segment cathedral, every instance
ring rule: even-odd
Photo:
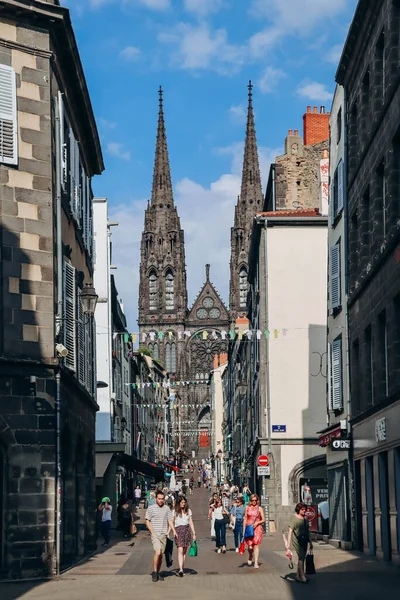
[[[236,319],[246,312],[248,259],[252,222],[255,212],[262,209],[262,194],[252,100],[252,87],[250,82],[249,89],[247,124],[241,190],[235,209],[234,225],[231,231],[230,294],[229,310],[217,292],[210,278],[210,265],[205,265],[205,281],[192,306],[188,304],[184,233],[174,201],[163,106],[163,91],[159,89],[159,110],[154,168],[151,198],[146,209],[141,244],[139,299],[139,332],[146,335],[148,349],[152,351],[153,357],[161,362],[176,383],[172,400],[175,407],[175,417],[179,419],[180,425],[176,431],[175,450],[181,450],[191,456],[193,451],[196,459],[210,457],[212,438],[211,426],[209,374],[213,367],[214,356],[227,352],[229,342],[221,336],[219,332],[233,329]],[[179,382],[190,382],[190,385],[178,385]]]

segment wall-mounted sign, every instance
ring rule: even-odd
[[[286,433],[286,425],[272,425],[272,432],[275,433]]]
[[[321,447],[325,447],[329,445],[332,441],[333,440],[341,437],[341,429],[342,428],[338,427],[337,428],[327,433],[320,436],[319,441],[319,446]]]
[[[337,439],[332,441],[331,448],[334,451],[346,450],[350,450],[351,448],[351,440],[345,439]]]
[[[376,441],[379,442],[383,442],[387,440],[387,435],[386,418],[384,417],[380,419],[375,421],[375,433]]]
[[[270,467],[268,466],[262,467],[258,466],[257,468],[257,472],[258,476],[270,476]]]
[[[260,455],[258,458],[257,463],[258,461],[258,466],[264,467],[269,465],[269,460],[268,456],[264,455]]]

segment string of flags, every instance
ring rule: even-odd
[[[131,385],[133,389],[156,388],[169,388],[177,386],[188,386],[192,385],[193,386],[203,384],[208,384],[208,380],[204,379],[198,379],[200,380],[186,381],[176,381],[174,380],[159,382],[129,383],[124,384],[127,385]]]
[[[125,343],[131,342],[134,343],[138,341],[141,343],[148,341],[152,342],[161,341],[165,338],[171,340],[176,340],[180,341],[189,338],[194,337],[194,339],[209,340],[215,340],[219,339],[226,340],[234,340],[237,334],[239,340],[244,338],[248,340],[260,340],[264,335],[267,340],[271,338],[276,339],[287,336],[289,331],[286,327],[282,329],[260,330],[249,330],[235,332],[235,330],[214,330],[210,331],[204,330],[194,333],[187,330],[172,331],[174,330],[164,331],[154,331],[138,333],[123,333]]]
[[[136,404],[136,402],[134,406],[136,406],[142,408],[165,408],[167,407],[174,408],[174,406],[171,407],[171,405],[167,403],[140,403]],[[206,403],[202,403],[204,404],[181,404],[180,407],[191,408],[199,408],[207,406],[210,406]]]

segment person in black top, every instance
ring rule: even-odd
[[[130,529],[132,521],[132,516],[131,507],[127,501],[125,497],[121,497],[120,507],[119,512],[119,518],[122,531],[125,538],[130,537]]]

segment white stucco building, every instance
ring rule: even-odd
[[[252,237],[252,247],[250,255],[250,325],[252,330],[261,332],[259,340],[253,339],[253,348],[250,354],[250,388],[254,390],[252,400],[255,425],[260,448],[253,461],[255,489],[267,499],[269,518],[278,530],[287,527],[288,517],[297,501],[308,498],[307,485],[319,481],[321,490],[326,488],[326,454],[318,445],[318,432],[326,426],[326,329],[327,231],[328,219],[316,209],[282,210],[261,213],[256,216]],[[270,477],[258,477],[256,469],[257,457],[261,454],[268,454],[271,471]],[[312,504],[319,504],[317,488],[313,492]]]
[[[215,476],[221,480],[225,478],[227,474],[225,449],[226,443],[224,439],[224,391],[223,376],[228,364],[227,354],[214,355],[214,368],[211,372],[210,376],[211,392],[211,408],[212,432],[211,450],[215,458]]]

